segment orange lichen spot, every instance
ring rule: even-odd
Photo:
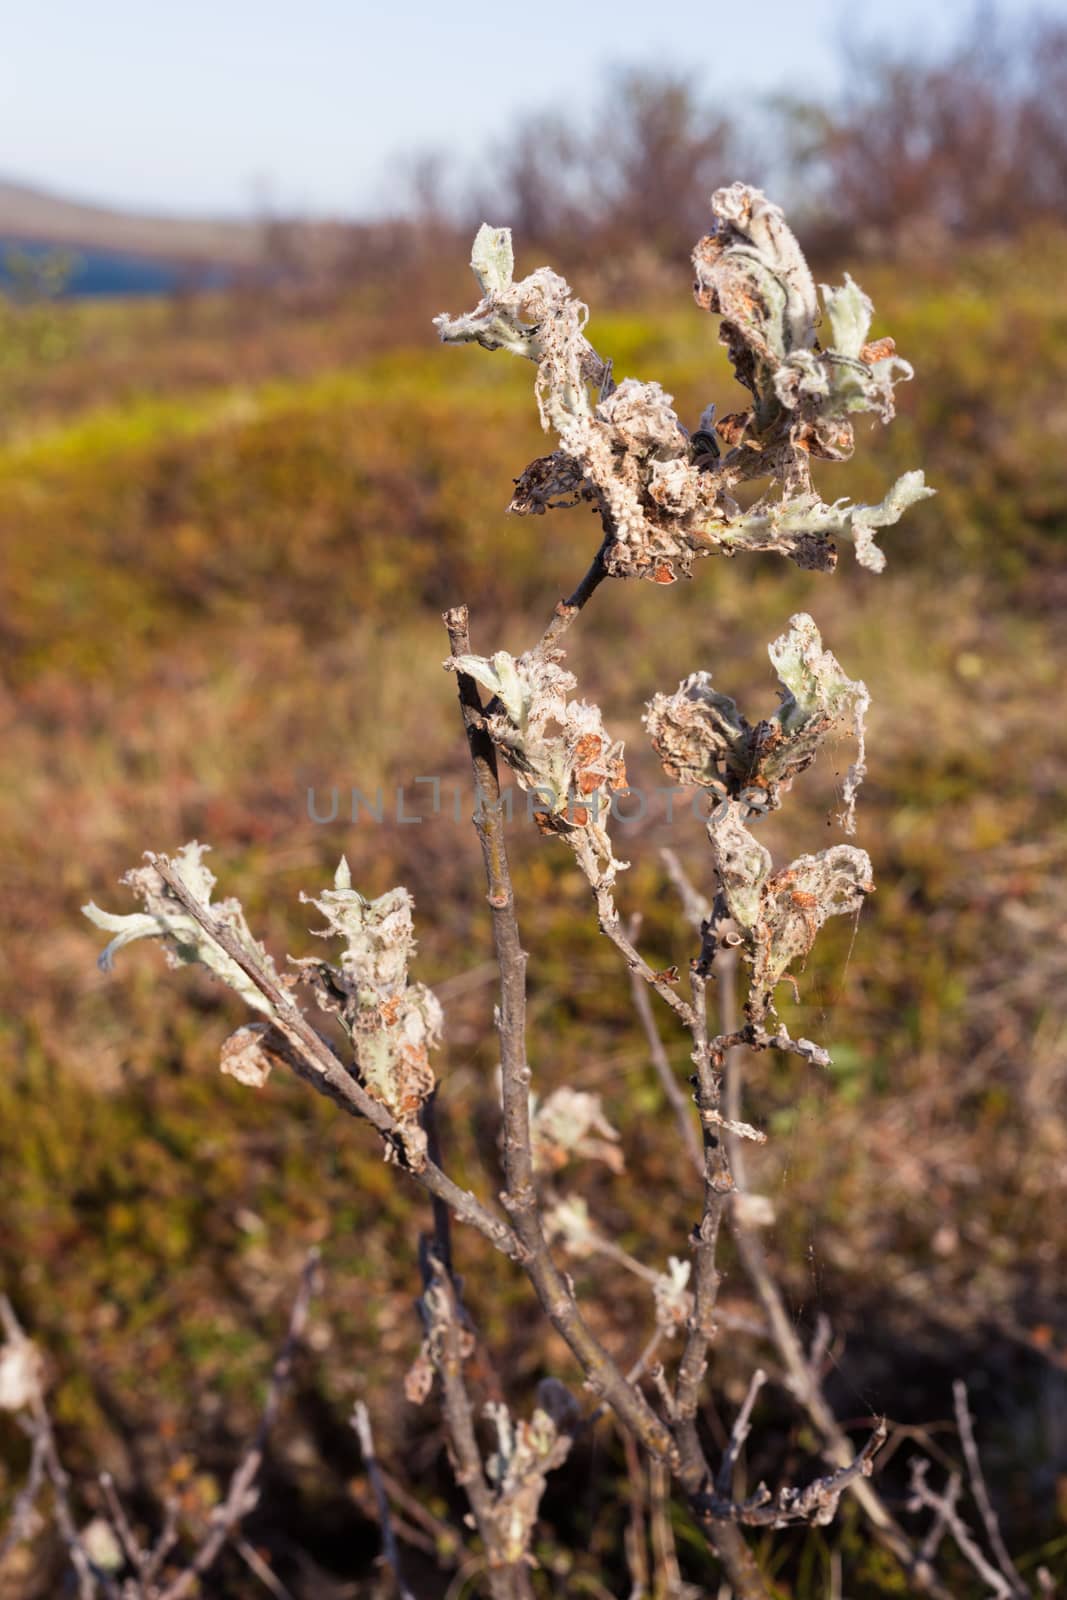
[[[864,345],[860,352],[860,360],[868,365],[872,365],[895,354],[896,348],[894,339],[887,336]]]

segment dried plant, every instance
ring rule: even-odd
[[[718,892],[706,903],[672,860],[667,863],[698,937],[688,975],[654,969],[637,950],[638,919],[624,926],[613,897],[621,870],[611,842],[612,798],[627,785],[622,749],[562,663],[564,634],[605,579],[639,577],[665,585],[691,575],[697,557],[774,550],[808,569],[831,571],[841,537],[873,573],[885,564],[874,535],[929,493],[919,471],[904,474],[873,507],[821,499],[811,465],[848,457],[857,414],[892,419],[895,384],[912,376],[888,337],[870,341],[871,303],[851,279],[821,296],[781,212],[758,191],[738,183],[712,196],[713,230],[694,250],[697,303],[713,313],[747,399],[744,409],[717,421],[710,406],[688,432],[658,384],[616,379],[585,336],[587,309],[547,266],[516,282],[509,231],[482,226],[471,259],[483,296],[473,313],[436,319],[442,339],[507,351],[533,361],[540,419],[559,444],[522,471],[509,509],[523,516],[584,502],[598,510],[603,537],[586,575],[524,654],[472,652],[466,607],[445,615],[477,793],[476,815],[497,957],[503,1212],[453,1183],[443,1166],[433,1118],[437,1085],[430,1058],[444,1025],[436,997],[408,974],[415,951],[410,894],[399,887],[371,902],[355,891],[343,860],[332,885],[309,898],[342,950],[334,961],[304,954],[281,971],[251,933],[237,902],[210,903],[214,882],[195,843],[171,858],[152,854],[125,879],[143,909],[123,916],[85,908],[113,937],[101,962],[137,938],[160,938],[172,963],[198,962],[224,981],[258,1014],[223,1046],[222,1069],[253,1088],[283,1065],[379,1132],[386,1158],[432,1196],[434,1227],[421,1249],[423,1348],[404,1385],[408,1400],[421,1404],[436,1384],[456,1476],[466,1493],[491,1595],[510,1600],[535,1593],[533,1539],[546,1477],[566,1459],[576,1435],[609,1408],[626,1437],[632,1480],[644,1454],[654,1487],[649,1518],[657,1563],[676,1568],[664,1506],[669,1487],[686,1502],[738,1600],[770,1593],[743,1529],[827,1523],[850,1492],[916,1592],[945,1596],[927,1551],[907,1539],[870,1480],[887,1425],[876,1418],[858,1450],[847,1439],[819,1387],[819,1352],[802,1349],[759,1242],[766,1203],[744,1183],[744,1143],[766,1136],[740,1115],[739,1053],[775,1049],[815,1064],[829,1061],[824,1044],[790,1037],[774,1008],[828,917],[855,914],[874,887],[869,856],[844,841],[777,867],[755,833],[831,739],[850,732],[858,742],[838,822],[850,834],[864,766],[865,685],[847,678],[808,615],[795,615],[769,650],[782,687],[778,710],[753,723],[702,669],[649,700],[645,728],[671,779],[707,791],[707,831]],[[627,965],[652,1058],[698,1177],[698,1213],[687,1246],[657,1269],[639,1261],[598,1225],[587,1196],[560,1186],[575,1161],[594,1159],[620,1170],[626,1147],[595,1097],[564,1086],[538,1095],[527,1056],[524,954],[506,848],[499,760],[533,798],[540,831],[566,844],[591,890],[600,926]],[[710,1351],[729,1316],[717,1306],[719,1233],[730,1226],[766,1319],[742,1330],[776,1352],[787,1388],[815,1425],[825,1462],[806,1482],[735,1492],[736,1471],[767,1375],[754,1359],[750,1391],[718,1460],[710,1459],[700,1418]],[[452,1221],[470,1225],[527,1274],[545,1316],[570,1348],[581,1383],[598,1401],[592,1413],[555,1379],[542,1383],[528,1421],[497,1400],[478,1413],[466,1367],[477,1340],[453,1257]],[[649,1340],[636,1366],[620,1364],[621,1337],[595,1333],[555,1252],[581,1259],[604,1254],[648,1285]],[[651,1005],[655,993],[691,1039],[692,1101],[674,1079]],[[356,1419],[382,1521],[385,1552],[400,1585],[398,1544],[365,1410]],[[14,1358],[0,1361],[0,1393],[28,1382]],[[640,1516],[627,1543],[632,1566],[647,1567]],[[744,1019],[731,1012],[734,972],[748,977]],[[330,1038],[308,1020],[302,993],[336,1026]],[[719,983],[719,1031],[709,1022],[709,983]],[[69,1541],[80,1582],[82,1542]],[[920,1475],[914,1501],[932,1505]]]

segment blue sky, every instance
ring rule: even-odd
[[[838,76],[841,38],[851,35],[905,45],[934,43],[972,14],[965,0],[765,0],[742,6],[683,0],[671,6],[631,0],[531,0],[527,8],[459,0],[383,0],[373,7],[359,0],[48,0],[22,5],[11,2],[5,10],[0,51],[0,174],[87,199],[166,211],[250,214],[269,203],[273,210],[352,213],[381,205],[391,160],[422,149],[440,148],[469,157],[506,129],[517,112],[594,99],[605,66],[636,63],[689,68],[710,97],[729,106],[743,91],[832,87]],[[999,8],[1009,19],[1023,3]]]

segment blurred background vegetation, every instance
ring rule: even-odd
[[[713,324],[691,304],[687,258],[714,186],[742,176],[789,202],[820,279],[854,270],[917,376],[890,431],[860,429],[855,463],[823,472],[824,494],[878,497],[897,472],[921,464],[939,494],[885,536],[888,573],[805,574],[772,557],[705,562],[690,585],[608,584],[575,629],[568,661],[627,747],[632,781],[661,781],[639,725],[644,700],[701,666],[750,710],[774,703],[765,648],[795,609],[810,610],[848,673],[866,678],[874,699],[859,831],[880,885],[857,927],[829,925],[784,1016],[833,1048],[828,1075],[762,1056],[747,1071],[747,1112],[773,1135],[752,1166],[777,1215],[768,1239],[799,1327],[834,1324],[830,1395],[844,1420],[886,1412],[895,1426],[881,1481],[898,1510],[913,1442],[952,1459],[951,1379],[968,1381],[993,1491],[1023,1570],[1067,1570],[1067,1118],[1064,549],[1067,526],[1067,26],[1044,22],[1010,36],[977,26],[938,61],[858,59],[837,102],[767,106],[759,139],[717,117],[684,78],[620,72],[588,127],[550,112],[517,127],[476,181],[453,182],[430,157],[411,173],[403,215],[363,226],[271,224],[250,244],[160,248],[176,280],[142,299],[69,297],[80,241],[57,223],[12,253],[0,316],[0,494],[2,498],[0,962],[0,1281],[46,1351],[67,1464],[83,1481],[107,1466],[149,1526],[169,1486],[202,1515],[248,1431],[304,1252],[321,1243],[328,1280],[249,1535],[296,1597],[374,1594],[377,1533],[348,1413],[365,1396],[386,1462],[434,1516],[459,1521],[434,1410],[400,1402],[397,1383],[419,1346],[413,1242],[426,1208],[381,1162],[374,1140],[294,1082],[251,1093],[217,1073],[219,1043],[242,1018],[228,993],[139,949],[105,979],[81,903],[127,908],[116,878],[147,849],[210,840],[215,871],[275,953],[311,948],[299,892],[321,888],[343,850],[367,894],[404,881],[417,897],[421,978],[439,986],[448,1016],[441,1109],[447,1165],[483,1194],[498,1188],[490,947],[474,832],[446,815],[415,826],[348,820],[346,791],[468,781],[439,611],[467,600],[476,649],[523,648],[587,565],[597,532],[584,512],[508,522],[510,480],[542,447],[525,364],[436,346],[430,315],[470,304],[469,235],[482,213],[514,227],[521,271],[551,259],[592,306],[591,339],[623,375],[660,379],[692,426],[708,399],[737,404]],[[626,1135],[627,1174],[589,1178],[594,1214],[660,1267],[696,1216],[624,979],[565,852],[516,823],[511,837],[530,972],[531,1050],[538,1085],[594,1088]],[[625,1457],[605,1422],[545,1501],[543,1594],[624,1593]],[[565,1350],[532,1319],[527,1284],[465,1235],[460,1243],[469,1301],[494,1359],[480,1377],[521,1403],[544,1371],[574,1378]],[[644,912],[644,946],[658,966],[691,953],[658,856],[668,842],[708,887],[702,825],[657,814],[623,829],[622,910]],[[833,1529],[768,1536],[763,1553],[785,1596],[827,1595],[840,1556],[851,1600],[904,1592],[849,1508]],[[809,1470],[815,1442],[780,1388],[761,1403],[750,1461],[751,1480]],[[583,1262],[577,1283],[606,1339],[632,1360],[651,1324],[646,1294]],[[797,854],[824,837],[838,774],[817,767],[768,841]],[[0,1575],[5,1596],[54,1594],[55,1553],[43,1538]],[[411,1572],[419,1594],[469,1593],[425,1529]],[[740,1400],[755,1351],[724,1336],[714,1359],[717,1397]],[[0,1502],[11,1501],[26,1461],[12,1429],[0,1434]],[[211,1580],[212,1595],[262,1593],[237,1557]],[[695,1584],[714,1579],[680,1516],[682,1565]],[[727,1246],[724,1305],[755,1314]],[[310,821],[306,796],[343,795],[336,822]],[[663,1023],[681,1075],[685,1044]]]

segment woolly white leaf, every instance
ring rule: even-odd
[[[874,307],[872,301],[847,273],[844,285],[836,289],[826,285],[821,285],[825,311],[830,325],[831,337],[828,342],[833,351],[857,361],[867,341]]]
[[[40,1355],[32,1341],[17,1334],[0,1346],[0,1410],[19,1411],[30,1405],[41,1394],[42,1374],[43,1370]]]
[[[110,972],[116,952],[141,938],[162,938],[174,962],[203,965],[233,989],[252,1008],[273,1017],[273,1007],[232,958],[171,895],[154,865],[131,870],[122,880],[142,902],[146,910],[124,915],[105,912],[91,902],[82,908],[84,915],[99,928],[115,934],[99,958],[100,969]],[[169,863],[193,898],[267,969],[273,971],[269,956],[251,935],[240,904],[232,898],[214,905],[210,902],[216,880],[201,858],[209,848],[194,841],[185,845]]]
[[[472,250],[471,265],[485,295],[505,291],[511,285],[514,265],[511,231],[506,228],[494,228],[483,222],[477,233]]]

